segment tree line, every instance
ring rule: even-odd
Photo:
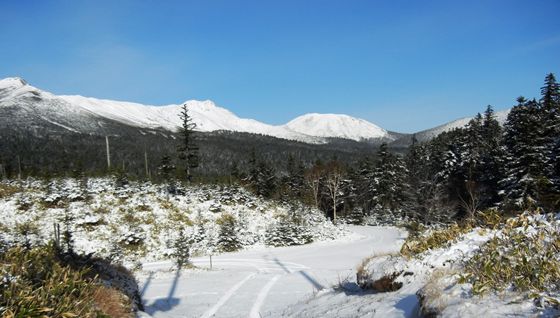
[[[236,166],[232,168],[231,175],[258,194],[268,197],[303,200],[323,210],[332,218],[343,217],[358,223],[369,217],[388,220],[399,218],[414,219],[423,223],[445,222],[453,219],[474,217],[477,211],[493,208],[498,208],[506,213],[515,213],[525,209],[540,208],[550,212],[560,209],[560,88],[553,74],[547,74],[539,100],[519,97],[511,110],[503,127],[497,122],[493,108],[489,105],[483,114],[478,114],[463,128],[458,128],[441,134],[428,142],[418,143],[413,136],[412,144],[404,155],[391,152],[386,144],[382,144],[374,155],[363,155],[357,161],[345,162],[333,158],[325,162],[317,161],[309,166],[294,156],[287,156],[283,173],[278,172],[254,151],[250,153],[247,167],[243,170]]]

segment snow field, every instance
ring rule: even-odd
[[[145,264],[138,278],[144,289],[143,297],[147,315],[157,317],[277,317],[279,313],[292,304],[310,299],[337,285],[343,280],[354,275],[356,263],[371,253],[378,252],[397,251],[402,243],[405,234],[399,229],[388,227],[375,227],[349,226],[354,235],[346,236],[343,240],[317,242],[306,245],[286,247],[246,250],[213,257],[213,270],[209,269],[208,257],[193,258],[193,263],[198,268],[184,270],[178,278],[172,269],[172,263],[164,262]],[[170,290],[176,291],[171,295]],[[174,284],[179,287],[173,289]]]

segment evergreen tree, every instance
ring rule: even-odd
[[[167,184],[167,189],[168,193],[175,193],[176,191],[176,187],[173,181],[172,173],[176,170],[176,166],[172,164],[171,159],[168,155],[164,155],[161,159],[157,169],[158,169],[158,173],[161,177]]]
[[[286,185],[289,197],[298,199],[302,197],[304,189],[304,182],[305,168],[301,160],[296,160],[291,153],[288,157],[286,171],[287,169],[287,174],[284,181],[285,185]]]
[[[172,173],[174,172],[176,168],[173,164],[169,155],[163,155],[161,159],[159,164],[157,168],[158,172],[158,173],[164,181],[168,182],[170,181],[172,177]]]
[[[368,214],[372,211],[376,204],[375,198],[376,192],[376,181],[374,175],[374,165],[372,160],[368,155],[358,162],[357,169],[352,177],[351,177],[353,181],[355,190],[355,198],[357,205],[359,205],[364,214]]]
[[[499,201],[498,188],[499,190],[499,181],[504,178],[504,156],[502,144],[502,129],[499,123],[496,119],[492,108],[489,104],[484,114],[482,129],[482,152],[480,156],[479,170],[480,174],[479,182],[482,195],[481,200],[481,204],[482,208],[488,208],[496,205]]]
[[[237,161],[233,161],[231,164],[230,173],[230,183],[237,182],[242,179],[242,173],[239,168],[238,162]]]
[[[254,185],[255,191],[257,195],[261,195],[266,198],[269,198],[273,196],[275,192],[277,186],[276,181],[276,171],[272,165],[265,161],[260,161],[258,165],[258,171],[256,183]]]
[[[252,190],[256,194],[267,198],[272,197],[276,190],[277,185],[276,182],[276,172],[273,166],[264,160],[259,160],[256,155],[255,151],[253,150],[250,155],[249,160],[249,171],[247,176],[244,180]]]
[[[467,125],[464,130],[460,130],[463,134],[458,143],[458,163],[456,169],[452,175],[450,187],[455,189],[457,197],[462,208],[462,212],[468,217],[472,218],[481,205],[481,187],[480,182],[481,176],[479,164],[483,153],[483,118],[479,112]]]
[[[546,159],[545,157],[541,126],[541,118],[538,104],[535,100],[529,101],[520,96],[517,106],[514,106],[509,114],[505,125],[504,140],[506,164],[505,171],[505,177],[500,183],[504,200],[505,207],[510,209],[521,208],[525,208],[537,204],[539,200],[540,189],[543,183],[547,183],[543,174]]]
[[[192,170],[199,166],[199,149],[195,142],[195,133],[196,125],[189,114],[187,104],[183,104],[180,115],[181,122],[180,135],[180,144],[178,148],[178,157],[185,162],[184,169],[187,181],[192,181]]]
[[[241,242],[237,234],[238,233],[237,224],[236,220],[233,215],[228,214],[224,214],[216,221],[219,225],[219,234],[217,244],[219,251],[224,252],[230,252],[239,250],[242,246]]]
[[[190,245],[189,238],[186,234],[184,229],[181,228],[177,237],[173,244],[173,256],[175,259],[176,264],[179,270],[185,265],[188,264],[190,256]]]
[[[545,174],[550,183],[541,197],[544,205],[551,209],[555,210],[560,207],[560,86],[556,81],[554,74],[550,73],[545,77],[545,84],[541,89],[541,94],[542,120],[544,148],[546,158],[545,161]]]
[[[387,144],[383,143],[380,147],[377,153],[377,160],[375,169],[372,176],[375,184],[375,194],[374,199],[377,205],[381,208],[384,213],[392,213],[401,211],[405,201],[407,200],[405,196],[407,192],[406,185],[406,168],[403,159],[399,156],[394,155],[389,152],[387,148]]]

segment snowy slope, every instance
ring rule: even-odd
[[[286,124],[285,126],[294,131],[311,135],[330,138],[342,138],[355,140],[357,141],[374,138],[390,138],[389,132],[367,121],[341,114],[322,114],[312,113],[298,117]]]
[[[128,102],[115,101],[78,96],[69,96],[61,95],[60,98],[71,104],[107,118],[135,126],[149,128],[162,128],[167,130],[176,131],[181,124],[179,115],[181,111],[181,105],[154,106]],[[226,109],[218,106],[209,100],[203,101],[190,100],[185,102],[194,121],[197,125],[197,130],[205,132],[222,130],[260,134],[286,139],[314,143],[323,143],[322,139],[292,131],[282,126],[272,126],[250,119],[240,118]]]
[[[422,142],[430,140],[434,138],[443,132],[447,132],[457,128],[462,128],[466,126],[474,117],[465,117],[463,118],[457,119],[442,125],[415,133],[414,135],[418,141]],[[511,109],[504,110],[495,112],[495,117],[498,122],[503,126],[506,121],[509,113]],[[394,146],[407,146],[411,144],[412,140],[412,135],[407,135],[403,137],[396,140],[391,144]]]
[[[66,95],[58,96],[41,90],[29,85],[22,78],[7,78],[0,81],[0,106],[10,107],[17,116],[22,113],[22,106],[29,123],[33,119],[53,124],[71,131],[77,131],[90,133],[99,131],[103,124],[99,123],[99,118],[136,127],[150,129],[162,128],[173,131],[177,130],[180,124],[179,114],[182,104],[176,104],[160,106],[145,105],[137,103],[99,99],[74,95]],[[270,125],[251,119],[241,118],[224,108],[218,106],[209,100],[203,101],[189,100],[183,104],[187,104],[198,130],[205,132],[222,130],[266,135],[284,139],[313,143],[327,143],[327,138],[342,138],[360,141],[366,139],[390,137],[385,130],[364,120],[350,117],[345,115],[315,114],[305,115],[295,119],[286,125]]]
[[[29,131],[33,131],[39,129],[51,129],[56,128],[66,131],[91,133],[103,131],[110,123],[103,120],[103,118],[88,110],[71,104],[57,96],[29,85],[22,78],[7,78],[0,81],[0,128],[6,128],[15,129],[19,127]]]
[[[422,134],[426,136],[430,136],[432,138],[440,134],[440,133],[450,131],[457,128],[461,128],[466,126],[474,117],[467,117],[459,119],[450,122],[418,133],[418,134]],[[495,112],[495,117],[498,122],[502,125],[504,124],[511,109],[507,109],[501,111]]]

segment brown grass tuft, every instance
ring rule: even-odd
[[[130,310],[131,306],[127,297],[125,296],[116,289],[103,286],[98,286],[93,292],[93,301],[97,309],[103,314],[113,318],[126,318],[133,317],[133,314]]]

